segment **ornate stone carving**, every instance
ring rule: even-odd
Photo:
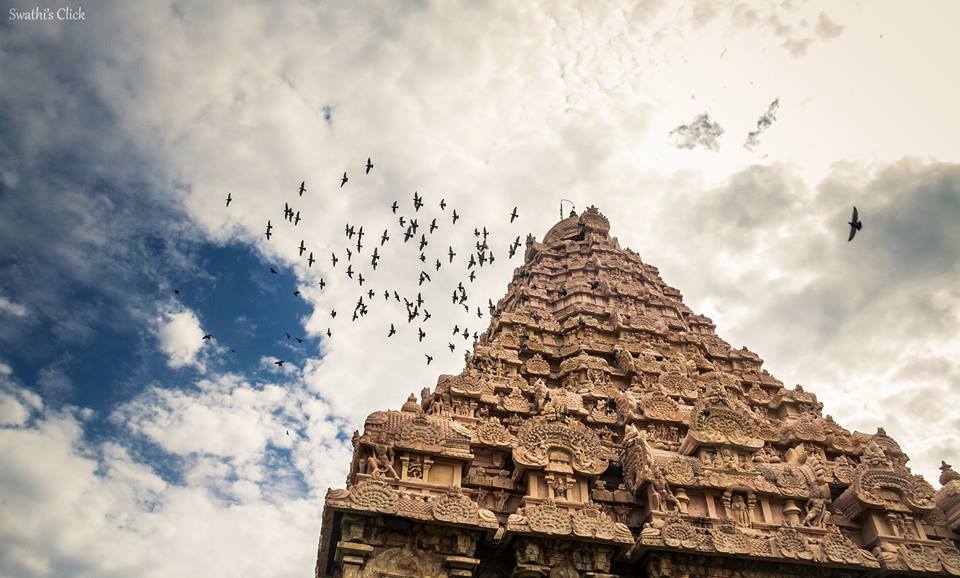
[[[548,463],[550,450],[557,449],[569,452],[572,458],[571,465],[576,472],[588,475],[598,475],[607,469],[608,463],[601,448],[599,439],[593,430],[578,422],[565,423],[557,421],[549,421],[542,417],[529,420],[521,428],[517,436],[519,444],[513,451],[513,458],[516,463],[529,467],[544,467]]]

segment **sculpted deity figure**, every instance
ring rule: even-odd
[[[621,413],[621,418],[625,423],[629,423],[642,417],[642,413],[639,409],[639,403],[633,392],[629,389],[624,391],[618,396],[617,405],[618,413]]]
[[[885,466],[889,463],[883,450],[875,441],[871,440],[863,449],[861,459],[862,462],[872,466]]]
[[[376,454],[376,458],[379,463],[379,468],[383,474],[393,478],[399,478],[399,477],[392,464],[394,460],[394,452],[392,446],[385,447],[381,445],[375,446]]]
[[[656,467],[653,471],[653,477],[651,484],[652,491],[650,495],[651,499],[650,509],[653,511],[662,511],[669,512],[679,509],[679,502],[673,493],[666,479],[663,467]]]
[[[638,373],[636,367],[635,362],[630,352],[620,344],[614,346],[614,360],[618,369],[625,372],[628,375],[634,375]]]
[[[745,527],[750,525],[748,510],[743,496],[737,494],[733,496],[731,504],[732,518],[736,525]]]
[[[534,396],[537,412],[542,412],[545,404],[549,397],[549,393],[543,379],[538,377],[534,382],[533,386],[534,392]]]
[[[809,499],[806,506],[806,514],[801,523],[804,526],[821,528],[825,527],[830,517],[830,513],[827,509],[826,505],[826,500],[820,497],[816,496]]]

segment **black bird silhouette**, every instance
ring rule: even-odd
[[[389,337],[393,336],[396,332],[395,328],[393,323],[391,323],[390,328],[388,333],[388,337]]]
[[[417,231],[418,227],[417,219],[411,219],[410,223],[410,227],[414,235]]]
[[[395,215],[399,205],[397,201],[394,201],[391,207],[393,213],[394,213]]]
[[[213,338],[213,335],[211,334],[205,334],[204,336],[203,334],[202,340],[209,340]]]
[[[364,281],[364,279],[362,275],[362,273],[361,272],[358,276],[359,285],[362,286]]]
[[[404,227],[406,221],[404,217],[401,215],[398,220],[401,227]]]
[[[494,313],[495,309],[495,307],[493,303],[492,304],[492,299],[488,299],[488,308],[491,315]]]
[[[298,337],[294,337],[298,344],[302,344],[304,340]]]
[[[312,267],[312,265],[315,261],[312,252],[310,252],[308,258],[308,267]]]
[[[306,248],[303,240],[301,240],[301,242],[299,246],[299,255],[297,256],[302,256],[303,252],[305,252]]]
[[[417,307],[421,307],[424,302],[422,295],[419,291],[417,296],[416,303]]]
[[[517,207],[515,206],[510,216],[510,223],[513,223],[515,219],[516,219],[518,215],[517,211]]]
[[[428,310],[424,309],[424,314],[423,321],[425,322],[431,318],[431,315]]]
[[[451,245],[448,249],[449,262],[452,263],[453,258],[456,254],[453,250]]]
[[[278,360],[273,362],[273,363],[279,367],[282,367],[285,362],[285,360],[279,359]]]
[[[363,246],[361,242],[359,236],[357,242],[356,246],[357,252],[360,253],[361,251]]]
[[[342,177],[340,187],[342,188],[344,185],[348,180],[347,174],[345,171]]]
[[[175,289],[174,292],[177,296],[178,295],[180,294],[180,290],[179,289]]]
[[[369,157],[368,158],[366,166],[366,173],[364,174],[369,174],[370,171],[373,167],[374,166]]]
[[[298,210],[296,213],[294,221],[293,221],[296,227],[301,219],[300,215],[300,211]]]
[[[361,225],[358,231],[357,230],[358,239],[362,239],[362,238],[364,234],[363,230],[363,226]]]
[[[477,308],[477,314],[478,318],[482,318],[482,312],[479,306]]]
[[[508,249],[508,258],[512,258],[515,254],[516,252],[516,248],[514,245],[510,245]]]
[[[385,290],[384,293],[385,300],[389,300],[390,296],[389,290]]]
[[[441,199],[439,205],[441,209],[441,210],[445,210],[446,205],[445,200],[446,199]]]
[[[429,233],[433,233],[438,227],[436,223],[436,218],[433,218],[431,222],[429,229]]]
[[[332,266],[335,267],[338,261],[338,259],[334,253],[332,253]]]
[[[490,251],[488,257],[488,262],[491,264],[493,264],[494,260],[495,260],[494,255],[492,252],[493,251]]]
[[[426,258],[425,254],[421,252],[420,257],[419,256],[420,261],[425,263],[426,259]]]
[[[469,333],[467,328],[464,328],[463,333],[464,334],[462,334],[465,340],[469,338]]]
[[[425,280],[429,282],[433,282],[432,281],[429,275],[425,271],[421,271],[420,274],[418,286],[421,286]]]
[[[328,337],[332,337],[332,332],[330,328],[328,328],[326,332],[326,333]]]
[[[438,272],[441,267],[441,263],[439,259],[437,259],[435,263],[435,267]]]
[[[858,230],[859,232],[862,228],[862,221],[858,217],[858,210],[854,205],[851,221],[847,222],[850,226],[850,231],[848,241],[852,241]]]
[[[265,235],[267,239],[268,241],[271,237],[271,233],[272,225],[268,219],[268,221]]]
[[[381,237],[380,244],[382,247],[385,242],[389,240],[390,238],[388,235],[388,231],[389,230],[385,229]]]
[[[302,181],[300,186],[299,189],[299,196],[303,197],[302,196],[306,189],[305,186],[305,181]]]
[[[485,226],[483,228],[482,234],[484,243],[486,243],[487,238],[488,236],[488,232]]]
[[[471,271],[470,274],[469,279],[472,283],[475,279],[475,275],[476,271]]]
[[[458,325],[454,325],[456,326],[453,329],[453,335],[457,335],[459,333],[459,329]]]
[[[301,294],[299,290],[295,290],[293,293],[294,296],[299,296]]]
[[[393,292],[393,296],[394,295],[396,301],[400,303],[400,299],[399,295],[395,289]]]
[[[371,301],[372,300],[375,294],[374,290],[373,289],[369,289],[368,292],[368,297]]]
[[[355,233],[354,232],[354,227],[347,223],[345,226],[345,233],[347,237],[352,239]]]
[[[325,286],[325,282],[321,277],[321,279],[318,284],[320,286],[321,290],[323,290]]]
[[[347,276],[352,279],[353,277],[352,264],[350,265],[348,265],[348,267],[346,271]]]
[[[415,190],[414,199],[413,197],[415,212],[419,210],[420,207],[421,209],[422,203],[422,196],[421,198]]]
[[[475,228],[474,231],[474,235],[479,238],[481,234],[478,228]]]
[[[232,198],[230,193],[228,193],[226,200],[226,206],[228,207],[232,200]]]
[[[421,343],[423,339],[426,335],[426,333],[421,329],[423,328],[418,328],[419,343],[420,341]]]
[[[274,267],[270,267],[270,273],[274,274],[278,274],[278,272]]]
[[[476,262],[474,254],[470,254],[470,259],[468,263],[468,269],[472,268],[472,267],[476,266]]]
[[[428,243],[426,239],[425,238],[425,234],[423,234],[419,244],[419,250],[423,252],[424,247],[428,245]]]
[[[452,224],[454,224],[454,226],[459,218],[459,216],[456,210],[454,210],[452,214]]]
[[[335,318],[336,316],[336,312],[335,310],[331,310],[331,318]]]
[[[434,358],[429,355],[425,354],[426,360],[426,365],[429,365],[432,361],[433,359]]]
[[[451,353],[455,351],[455,347],[454,344],[450,343],[448,343],[448,348],[450,349]]]
[[[345,250],[347,254],[348,261],[350,261],[352,257],[352,253],[349,248],[345,248]]]

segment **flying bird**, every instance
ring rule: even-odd
[[[315,261],[312,252],[310,252],[308,258],[308,267],[312,267],[312,265]]]
[[[454,226],[459,218],[459,216],[456,210],[454,210],[452,214],[452,224],[454,224]]]
[[[272,224],[271,223],[269,219],[268,221],[266,230],[265,235],[268,241],[270,239],[271,235]]]
[[[426,336],[426,333],[421,329],[423,328],[418,328],[419,343],[420,342],[422,342],[424,337]]]
[[[452,263],[453,258],[456,254],[453,250],[451,245],[448,249],[449,262]]]
[[[338,261],[338,259],[334,253],[332,253],[332,266],[335,267]]]
[[[202,340],[209,340],[213,338],[213,335],[211,334],[205,334],[204,336],[203,334]]]
[[[303,252],[305,252],[306,248],[303,240],[301,240],[301,242],[299,246],[299,255],[297,256],[302,256]]]
[[[347,223],[344,230],[347,237],[348,238],[352,239],[355,233],[354,232],[354,227]]]
[[[425,353],[426,360],[426,364],[429,365],[433,359],[434,358],[430,356],[426,354]]]
[[[366,165],[366,173],[364,174],[369,174],[370,171],[373,167],[374,166],[369,157],[368,158]]]
[[[388,235],[388,231],[389,230],[385,229],[381,237],[380,244],[382,247],[385,242],[389,240],[390,238]]]
[[[293,222],[296,227],[301,219],[300,215],[300,211],[298,210],[296,213],[294,221]]]
[[[516,205],[513,209],[512,213],[510,215],[510,223],[513,223],[514,221],[517,218],[518,214]]]
[[[226,205],[228,208],[232,200],[231,194],[229,192],[226,199]]]
[[[352,279],[353,277],[352,264],[350,264],[347,269],[346,272],[347,276]]]
[[[448,348],[450,349],[451,353],[455,351],[455,347],[454,344],[450,343],[448,343]]]
[[[446,205],[445,200],[446,199],[441,199],[439,205],[441,209],[441,210],[445,210]]]
[[[325,282],[321,277],[321,279],[318,284],[320,286],[321,290],[323,290],[325,286]]]
[[[347,174],[345,171],[342,177],[340,187],[342,188],[344,185],[348,180]]]
[[[398,208],[398,202],[396,201],[395,200],[391,206],[391,208],[393,213],[396,214],[396,212]]]
[[[395,328],[393,323],[391,323],[390,328],[388,333],[388,337],[389,337],[393,336],[396,332]]]
[[[282,367],[285,362],[285,360],[277,359],[279,360],[272,362],[279,367]]]
[[[434,218],[431,223],[429,228],[429,232],[432,234],[438,227],[436,223],[436,218]]]
[[[848,241],[852,241],[858,231],[862,230],[862,221],[858,217],[858,210],[854,205],[853,209],[851,221],[847,222],[850,226],[850,231]]]
[[[328,337],[332,337],[332,332],[330,328],[328,328],[326,332],[326,333]]]
[[[422,196],[421,198],[415,190],[414,199],[413,197],[415,212],[419,210],[420,207],[421,209],[422,203]]]
[[[270,267],[270,273],[274,274],[278,274],[278,272],[274,267]]]
[[[299,196],[303,197],[302,196],[306,189],[305,188],[305,181],[302,181],[300,186],[299,189]]]
[[[331,318],[335,318],[336,316],[336,312],[335,310],[331,310]]]

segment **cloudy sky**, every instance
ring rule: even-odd
[[[712,317],[722,338],[757,351],[775,377],[815,392],[842,425],[871,433],[880,424],[912,455],[912,467],[934,483],[940,458],[960,463],[960,152],[960,87],[954,77],[959,7],[955,2],[418,2],[392,3],[84,2],[82,20],[57,20],[59,3],[7,2],[0,17],[0,545],[0,577],[163,577],[179,575],[290,577],[312,575],[325,488],[343,486],[351,433],[374,408],[399,407],[406,396],[461,368],[470,339],[451,336],[453,324],[482,332],[488,321],[449,303],[453,286],[464,281],[474,309],[500,297],[519,258],[507,259],[507,247],[517,235],[542,235],[557,219],[560,198],[602,209],[620,241],[654,265],[694,310]],[[497,259],[469,283],[464,259],[484,225]],[[438,224],[420,263],[418,247],[402,241],[400,215]],[[364,250],[349,263],[367,279],[363,287],[345,276],[345,224],[365,227]],[[432,319],[407,324],[403,304],[382,298],[384,289],[412,299],[421,291]],[[851,205],[858,205],[865,227],[852,244],[845,239]],[[351,323],[352,306],[368,287],[377,291],[366,316]],[[369,255],[385,228],[391,237],[374,272]],[[299,226],[282,220],[285,201],[302,213]],[[318,260],[311,268],[297,250],[301,239]],[[35,7],[53,19],[25,20]],[[419,212],[411,204],[415,190],[426,200]],[[451,245],[459,254],[451,264],[443,256]]]

